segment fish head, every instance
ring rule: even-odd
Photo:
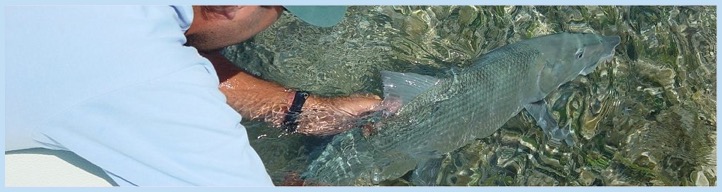
[[[614,49],[620,42],[620,36],[603,36],[595,34],[577,33],[560,33],[558,34],[550,35],[539,38],[535,45],[538,49],[542,57],[543,65],[538,77],[538,83],[540,90],[545,95],[554,90],[563,84],[574,79],[579,75],[586,75],[592,72],[596,68],[599,63],[611,60],[614,54]]]

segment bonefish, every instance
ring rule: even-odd
[[[452,71],[450,77],[440,78],[410,73],[402,73],[385,71],[381,73],[384,85],[384,98],[402,101],[402,106],[395,115],[381,121],[374,134],[365,137],[359,128],[337,135],[311,164],[303,175],[306,180],[335,185],[367,184],[400,177],[412,170],[417,183],[428,183],[423,175],[429,161],[470,143],[475,139],[487,137],[524,109],[535,119],[537,124],[551,140],[574,145],[568,129],[560,129],[547,108],[544,98],[563,84],[574,79],[579,75],[586,75],[592,72],[599,63],[610,60],[613,56],[615,47],[620,43],[620,37],[578,33],[559,33],[529,39],[497,48],[478,58],[470,67]]]

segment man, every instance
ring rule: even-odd
[[[325,116],[347,120],[370,110],[379,103],[378,97],[323,98],[312,96],[301,106],[294,92],[273,83],[263,81],[233,68],[227,60],[219,55],[218,49],[244,41],[271,25],[285,8],[274,6],[225,6],[219,7],[181,6],[24,6],[6,8],[6,151],[31,148],[44,148],[71,151],[100,167],[120,186],[173,186],[177,185],[268,186],[273,185],[259,157],[249,145],[245,129],[240,123],[240,114],[270,121],[279,126],[295,119],[286,117],[292,104],[303,109],[298,120],[298,132],[309,134],[322,134],[330,132],[313,130],[313,124],[341,125],[338,121],[321,122],[309,120],[315,115],[303,115],[309,111],[323,111]],[[304,8],[288,8],[311,24],[318,23],[313,17],[305,17]],[[340,18],[344,8],[327,8],[328,18]],[[333,22],[318,21],[323,27]]]

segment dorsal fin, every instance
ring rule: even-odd
[[[403,73],[387,71],[381,71],[381,76],[383,81],[384,89],[384,98],[399,98],[403,105],[404,105],[414,98],[418,95],[424,92],[439,82],[439,79],[429,76],[411,73]]]

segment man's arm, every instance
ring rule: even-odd
[[[221,82],[220,89],[226,96],[228,104],[246,118],[263,120],[272,124],[277,127],[281,126],[285,116],[293,100],[295,92],[276,83],[263,80],[237,68],[217,51],[201,54],[212,62],[217,72]],[[353,127],[353,123],[359,116],[376,109],[380,102],[380,98],[376,96],[353,95],[348,97],[325,98],[313,95],[310,95],[306,101],[300,114],[297,132],[310,135],[328,135],[335,134]]]

